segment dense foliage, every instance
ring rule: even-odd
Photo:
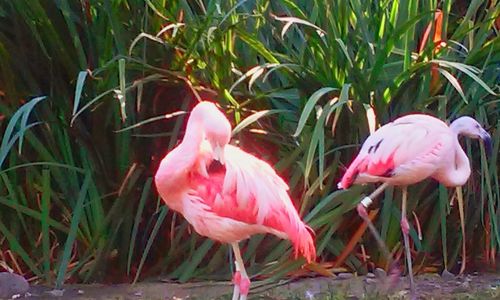
[[[182,138],[185,114],[200,98],[218,102],[233,122],[235,141],[246,150],[273,163],[280,174],[289,182],[293,199],[302,216],[315,231],[319,260],[304,270],[325,275],[340,268],[362,272],[375,265],[385,267],[384,258],[353,209],[360,197],[373,187],[358,187],[338,192],[336,183],[375,123],[381,125],[402,114],[417,111],[430,113],[448,121],[460,115],[473,115],[488,128],[494,139],[493,155],[487,159],[478,143],[464,142],[474,171],[464,189],[469,271],[493,264],[500,245],[500,188],[498,184],[500,40],[495,22],[500,13],[500,4],[495,1],[405,0],[370,1],[208,0],[83,0],[79,1],[21,0],[0,2],[0,127],[3,135],[0,147],[0,269],[11,268],[36,280],[51,283],[101,281],[130,281],[161,274],[183,281],[195,278],[230,278],[228,247],[193,234],[185,221],[162,204],[151,181],[160,159]],[[449,204],[455,193],[430,180],[410,188],[409,210],[416,272],[457,270],[461,243],[457,208]],[[257,236],[241,244],[250,273],[274,280],[291,272],[300,276],[303,260],[293,261],[289,243],[270,236]],[[397,257],[401,255],[399,220],[400,190],[388,189],[371,214],[387,244]],[[423,237],[418,239],[418,223]]]

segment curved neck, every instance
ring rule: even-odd
[[[204,134],[203,129],[202,122],[198,121],[196,116],[191,115],[188,121],[185,134],[181,143],[164,157],[161,162],[155,177],[155,181],[157,185],[158,190],[166,202],[170,202],[178,198],[176,195],[184,191],[188,180],[189,172],[195,165]]]
[[[458,119],[454,121],[449,125],[450,130],[456,135],[457,135],[457,136],[461,134],[459,126],[457,121]]]
[[[204,135],[203,127],[202,123],[196,115],[191,115],[187,123],[185,134],[181,142],[178,147],[184,150],[194,150],[199,149],[203,139]],[[180,153],[186,155],[193,154],[193,158],[195,156],[193,152],[187,153]]]
[[[444,171],[444,176],[439,180],[446,186],[460,186],[465,184],[469,177],[471,173],[470,163],[466,154],[462,148],[458,140],[458,136],[456,136],[455,141],[455,151],[454,156],[451,161],[446,167]]]

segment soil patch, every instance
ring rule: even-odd
[[[304,299],[308,300],[353,299],[410,299],[407,278],[401,278],[391,285],[386,278],[377,278],[373,273],[367,276],[338,276],[334,278],[327,278],[323,277],[302,279],[293,281],[289,280],[268,286],[264,286],[258,282],[253,282],[250,299],[289,300]],[[146,282],[133,285],[126,284],[112,285],[68,285],[61,291],[55,291],[48,287],[40,286],[31,287],[29,293],[20,299],[75,299],[79,300],[102,299],[129,299],[133,300],[148,299],[170,299],[174,300],[195,299],[231,299],[232,287],[231,282],[208,282],[183,284],[156,282]],[[417,299],[500,299],[500,274],[481,274],[452,277],[446,279],[436,274],[416,275]]]

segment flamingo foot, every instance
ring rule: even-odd
[[[250,286],[250,281],[248,278],[244,277],[242,277],[239,285],[240,291],[240,300],[246,300],[249,292]]]
[[[410,230],[409,223],[406,217],[402,218],[400,223],[401,227],[401,229],[404,235],[408,235]]]
[[[357,206],[357,211],[358,215],[364,219],[368,218],[368,214],[365,206],[361,203],[360,202]]]
[[[405,229],[402,228],[404,241],[404,245],[405,247],[407,267],[408,275],[410,282],[410,290],[411,294],[410,299],[414,299],[416,288],[415,290],[415,286],[413,274],[412,261],[409,242],[409,237],[408,233],[404,233]]]
[[[399,282],[401,274],[400,267],[398,263],[396,261],[389,266],[388,275],[388,279],[389,287],[388,285],[389,290],[391,290],[395,288]]]
[[[237,241],[236,243],[231,243],[235,257],[236,271],[233,277],[233,281],[235,284],[235,292],[233,295],[233,300],[237,300],[236,290],[239,295],[239,300],[246,300],[249,292],[250,286],[250,281],[246,272]]]

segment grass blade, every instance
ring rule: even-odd
[[[161,225],[168,211],[168,209],[166,206],[162,206],[160,209],[158,218],[149,237],[138,267],[133,283],[136,283],[141,273],[142,268],[151,248],[152,244],[158,233]]]
[[[77,113],[82,94],[82,91],[84,86],[85,80],[89,72],[85,71],[80,71],[78,75],[76,84],[73,109],[72,115],[75,116],[76,112]]]
[[[134,247],[136,243],[136,239],[139,226],[144,208],[151,188],[152,178],[148,178],[144,186],[139,203],[137,209],[131,236],[129,246],[127,266],[127,275],[130,274],[130,269],[134,252]]]
[[[257,121],[261,118],[267,116],[268,116],[279,113],[287,113],[291,112],[289,110],[279,109],[273,109],[271,110],[263,110],[255,113],[249,116],[243,120],[233,129],[232,134],[234,136],[242,130],[251,124]]]
[[[42,180],[43,184],[42,187],[41,210],[42,241],[43,261],[43,265],[45,280],[50,283],[51,279],[50,256],[50,242],[49,221],[50,201],[51,197],[50,176],[50,172],[48,169],[44,169],[42,173]]]
[[[324,87],[314,92],[308,100],[306,104],[306,105],[302,111],[298,124],[297,128],[294,134],[293,135],[294,137],[298,137],[303,129],[306,123],[306,122],[314,108],[316,104],[321,98],[321,97],[330,92],[331,92],[338,89],[335,88],[327,87]]]
[[[69,232],[65,243],[58,269],[57,273],[56,282],[56,287],[60,288],[64,282],[66,273],[67,272],[76,237],[83,211],[84,204],[87,194],[91,178],[92,178],[90,173],[86,173],[85,177],[82,185],[77,199],[76,204],[73,210]]]

